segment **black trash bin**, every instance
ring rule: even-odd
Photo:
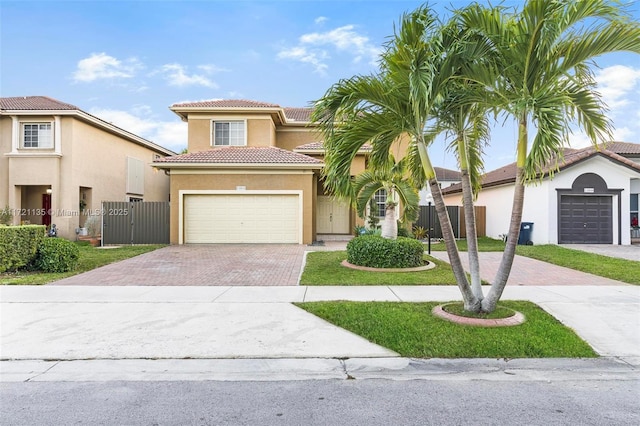
[[[521,222],[519,238],[518,239],[518,245],[533,245],[532,238],[532,231],[534,223],[530,222]]]

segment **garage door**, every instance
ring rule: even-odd
[[[612,244],[613,240],[612,207],[612,197],[606,196],[587,196],[565,195],[561,197],[559,232],[559,242],[567,244],[577,244],[581,243],[585,244]]]
[[[184,243],[300,243],[299,194],[283,195],[248,194],[202,195],[184,195]]]

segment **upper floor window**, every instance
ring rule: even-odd
[[[22,148],[53,148],[53,140],[52,123],[22,123]]]
[[[213,146],[242,146],[246,145],[245,134],[245,121],[213,121]]]

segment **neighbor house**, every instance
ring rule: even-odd
[[[539,179],[526,186],[522,222],[532,222],[531,241],[535,244],[573,244],[580,243],[629,245],[636,230],[632,225],[637,224],[640,187],[640,144],[617,142],[602,145],[599,150],[592,147],[580,149],[566,149],[562,158],[550,162],[550,166],[545,169]],[[482,187],[475,204],[486,206],[486,231],[488,236],[497,238],[508,233],[517,166],[513,163],[483,175]],[[453,185],[443,191],[447,205],[461,205],[461,185]]]
[[[0,208],[8,206],[14,214],[14,224],[26,223],[58,226],[58,236],[75,239],[77,229],[83,225],[88,215],[100,213],[101,201],[169,201],[169,178],[162,172],[149,166],[152,162],[175,153],[85,112],[75,106],[45,96],[0,97]]]
[[[440,167],[434,167],[436,178],[441,189],[444,189],[461,182],[461,173],[460,171],[448,169]],[[420,197],[419,205],[426,206],[433,203],[433,198],[430,187],[428,185],[419,191],[419,199]]]
[[[319,235],[349,235],[356,224],[361,222],[350,207],[325,192],[321,179],[324,154],[322,139],[316,128],[310,121],[311,108],[285,108],[275,104],[245,100],[217,100],[176,104],[169,108],[188,124],[188,149],[186,154],[157,159],[152,165],[169,173],[171,181],[171,243],[289,243],[308,244],[320,239]],[[367,151],[366,146],[354,157],[351,172],[354,176],[365,169]]]

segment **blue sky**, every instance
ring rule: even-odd
[[[174,103],[210,99],[252,99],[287,106],[307,106],[340,79],[375,71],[376,55],[402,14],[421,5],[421,1],[241,1],[20,1],[0,0],[0,96],[45,95],[73,104],[86,111],[175,151],[186,147],[186,125],[167,108]],[[610,116],[616,127],[615,140],[640,142],[640,56],[631,54],[616,54],[599,58],[596,72],[600,90],[610,109]],[[491,170],[514,160],[515,131],[510,122],[502,123],[493,131],[491,145],[487,150],[486,169]],[[435,165],[456,169],[455,159],[438,144],[430,150]],[[467,0],[432,1],[431,6],[444,16],[449,8],[466,6]],[[640,19],[640,2],[632,2],[633,19]],[[575,146],[585,146],[585,138],[577,133],[572,141]]]

